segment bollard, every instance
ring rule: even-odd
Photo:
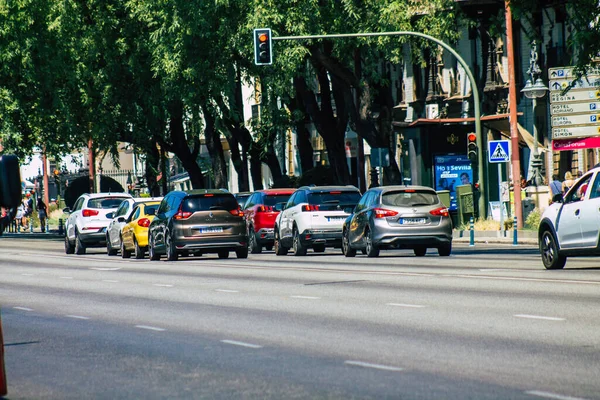
[[[48,218],[46,218],[45,223],[45,233],[49,233],[49,223]]]
[[[63,220],[61,217],[58,221],[58,233],[59,235],[63,235],[64,231],[63,233],[64,226],[63,228]]]
[[[30,218],[29,221],[29,232],[32,233],[33,233],[33,218]]]
[[[473,246],[475,245],[474,240],[474,218],[472,217],[470,217],[470,237],[469,246]]]
[[[518,217],[514,216],[513,221],[513,227],[514,231],[513,232],[513,245],[515,245],[515,247],[518,243],[518,235],[517,222],[517,218]]]

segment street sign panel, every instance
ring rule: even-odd
[[[600,127],[596,126],[578,126],[576,127],[560,127],[552,129],[552,138],[555,139],[568,138],[587,137],[596,136],[600,134]]]
[[[552,126],[555,127],[567,126],[578,125],[597,125],[600,120],[600,114],[594,114],[572,115],[561,115],[552,117]]]
[[[576,150],[588,148],[600,148],[600,137],[595,136],[593,137],[582,138],[564,139],[557,139],[552,141],[552,150],[557,151]]]
[[[551,104],[550,110],[552,115],[574,114],[581,113],[593,113],[600,112],[600,102],[588,101],[589,102],[573,103],[563,103]]]
[[[572,84],[571,89],[589,89],[591,88],[598,89],[600,85],[600,76],[596,75],[589,75],[589,76],[581,78],[573,83],[573,78],[565,79],[560,79],[550,80],[549,85],[550,91],[561,91],[566,89]]]
[[[559,92],[550,93],[550,103],[569,102],[580,102],[585,101],[596,100],[600,99],[600,90],[576,89],[569,91],[563,95]]]
[[[548,71],[548,80],[557,79],[574,79],[574,67],[558,67],[556,68],[550,68]],[[600,75],[600,68],[591,68],[586,71],[588,76],[593,75]]]
[[[510,162],[510,140],[493,140],[488,142],[489,163],[495,163]]]

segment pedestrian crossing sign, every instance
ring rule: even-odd
[[[493,140],[488,142],[489,163],[495,163],[510,162],[510,140]]]

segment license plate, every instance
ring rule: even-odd
[[[426,222],[426,218],[400,218],[399,221],[400,224],[407,225],[412,225],[425,224]]]
[[[344,220],[348,217],[344,216],[328,216],[324,217],[326,218],[328,222],[335,221],[339,221]]]
[[[203,227],[205,228],[200,228],[199,231],[201,233],[221,233],[223,232],[223,228],[221,227]]]

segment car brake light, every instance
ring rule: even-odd
[[[339,191],[333,191],[329,192],[329,194],[340,194],[343,192]]]
[[[319,211],[319,205],[309,205],[307,204],[302,206],[302,211],[304,212]]]
[[[145,228],[149,227],[150,223],[150,220],[147,218],[143,218],[139,220],[138,220],[137,224],[141,227],[145,227]]]
[[[88,217],[95,216],[99,214],[99,210],[85,209],[82,211],[82,216],[84,217]]]
[[[375,214],[375,218],[379,218],[392,217],[397,215],[399,213],[396,211],[379,208],[374,208],[373,210]]]
[[[273,207],[271,206],[264,206],[262,205],[257,207],[257,212],[271,212],[273,211]]]
[[[441,207],[431,211],[430,210],[430,214],[436,216],[448,217],[449,216],[449,212],[447,208],[445,207]]]
[[[192,212],[182,210],[182,206],[181,204],[177,212],[173,217],[174,219],[179,220],[188,219],[192,214]]]
[[[244,216],[243,210],[242,212],[239,206],[237,209],[234,209],[229,211],[232,215],[242,217]]]

